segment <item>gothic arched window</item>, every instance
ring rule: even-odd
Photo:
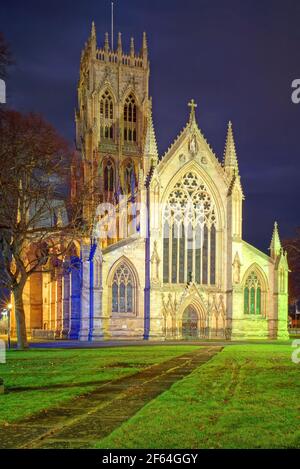
[[[208,190],[197,174],[188,171],[175,186],[169,196],[163,215],[163,225],[164,235],[163,244],[163,282],[168,283],[185,283],[193,279],[197,284],[208,284],[212,285],[216,283],[216,221],[215,208]]]
[[[105,191],[109,192],[113,192],[114,190],[114,169],[113,164],[111,160],[108,160],[106,164],[105,163],[104,176],[104,187]]]
[[[112,288],[112,313],[135,313],[136,293],[136,286],[133,275],[131,270],[124,261],[118,267],[113,277]]]
[[[130,161],[125,165],[124,172],[124,192],[128,194],[134,191],[136,184],[134,168],[132,161]]]
[[[113,117],[114,113],[113,106],[113,101],[112,97],[107,89],[102,95],[100,101],[100,138],[108,140],[113,140],[114,136],[113,127]]]
[[[136,142],[137,138],[137,110],[136,101],[133,94],[129,94],[125,101],[124,108],[124,141],[131,142]]]
[[[244,314],[253,314],[262,315],[262,290],[261,283],[255,271],[252,271],[246,280],[244,287]]]

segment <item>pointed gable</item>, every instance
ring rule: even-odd
[[[193,100],[188,104],[191,108],[189,121],[176,138],[165,153],[160,160],[158,167],[158,171],[161,171],[168,163],[173,156],[179,152],[179,158],[182,163],[184,163],[193,159],[203,166],[211,164],[215,167],[220,175],[224,178],[224,172],[221,164],[202,132],[198,126],[195,115],[195,109],[196,105]]]

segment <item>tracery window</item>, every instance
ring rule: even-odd
[[[121,263],[114,274],[112,286],[112,313],[135,313],[135,303],[136,287],[132,273],[126,264],[127,263]]]
[[[262,294],[261,283],[255,271],[252,271],[246,280],[244,288],[244,314],[255,314],[259,315],[262,314]]]
[[[134,191],[136,183],[135,177],[134,166],[131,160],[126,165],[124,169],[124,192],[128,194]]]
[[[163,282],[168,283],[185,283],[193,279],[197,284],[216,284],[216,219],[215,208],[211,197],[205,185],[194,172],[187,172],[175,186],[168,198],[163,214]]]
[[[108,160],[106,164],[105,163],[104,176],[104,185],[105,191],[109,192],[113,192],[114,188],[114,169],[113,164],[111,160]]]
[[[125,101],[124,110],[124,141],[131,142],[136,142],[137,138],[137,108],[135,99],[133,94],[129,94]]]
[[[113,114],[114,114],[112,97],[107,89],[102,95],[100,101],[100,137],[104,139],[111,140],[114,138],[113,125]]]

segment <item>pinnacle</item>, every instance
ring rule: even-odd
[[[278,227],[278,223],[275,221],[273,230],[271,242],[270,247],[271,255],[273,258],[280,254],[282,248],[279,234]]]
[[[145,155],[150,156],[153,160],[157,162],[158,158],[158,152],[156,139],[154,127],[153,123],[152,110],[152,104],[150,100],[149,112],[148,123],[146,134],[145,147]]]
[[[238,171],[238,162],[237,158],[235,145],[233,133],[232,122],[230,121],[229,120],[228,125],[227,134],[224,153],[224,158],[223,163],[225,167],[231,167]]]
[[[143,49],[147,49],[147,39],[146,32],[143,32]]]
[[[91,37],[95,38],[96,36],[96,32],[95,23],[96,22],[92,21],[91,36]]]

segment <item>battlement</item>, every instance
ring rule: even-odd
[[[135,56],[133,57],[129,55],[124,54],[120,55],[116,52],[107,52],[103,49],[97,49],[96,54],[96,58],[101,61],[106,62],[131,66],[143,68],[144,63],[143,58],[139,56]]]
[[[122,46],[122,36],[120,32],[118,33],[117,48],[115,49],[112,45],[108,33],[105,33],[105,37],[103,47],[97,47],[97,41],[95,25],[93,21],[92,25],[91,34],[83,49],[81,59],[81,65],[85,65],[90,59],[95,59],[107,63],[121,65],[131,67],[144,68],[144,69],[148,67],[148,51],[146,33],[143,33],[142,44],[142,48],[137,55],[135,51],[134,38],[131,36],[130,45],[130,53],[124,53]]]

